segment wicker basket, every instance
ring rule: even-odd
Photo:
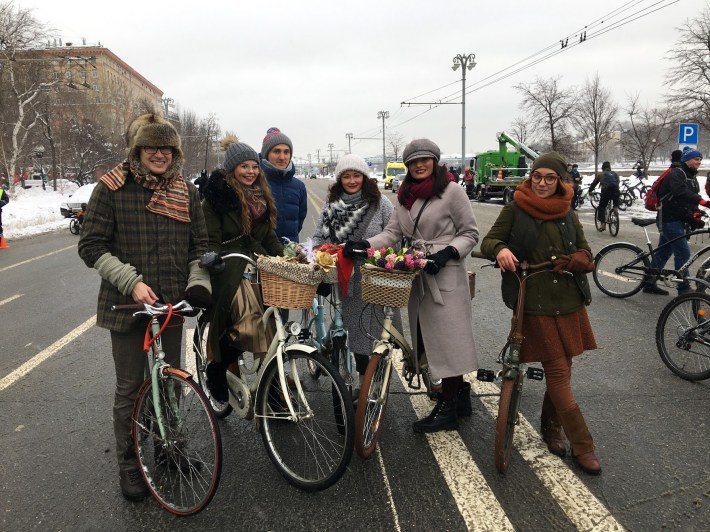
[[[322,282],[325,272],[320,268],[313,265],[271,260],[265,257],[259,257],[257,263],[261,278],[263,301],[265,305],[285,309],[308,309],[312,304],[318,284]]]
[[[369,265],[365,265],[361,267],[362,281],[362,298],[364,302],[390,307],[403,307],[407,306],[413,281],[417,274],[416,272],[408,272],[387,270]]]

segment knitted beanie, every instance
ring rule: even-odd
[[[561,177],[566,175],[566,168],[567,166],[562,156],[558,152],[552,151],[539,155],[534,161],[531,169],[531,173],[540,168],[548,168],[554,171]]]
[[[258,164],[259,160],[259,157],[256,151],[251,147],[245,143],[240,142],[238,138],[234,136],[228,136],[222,142],[222,148],[226,150],[224,164],[224,169],[228,174],[233,172],[236,166],[246,161],[253,160]]]
[[[172,147],[174,151],[174,155],[182,156],[180,136],[172,124],[157,114],[149,113],[140,116],[133,120],[127,130],[125,136],[130,158],[139,158],[138,150],[142,147]]]
[[[440,149],[434,142],[428,139],[414,139],[403,149],[403,161],[406,166],[413,160],[423,158],[431,158],[438,162],[440,158]]]
[[[361,173],[365,177],[369,177],[370,170],[366,162],[362,157],[352,154],[347,154],[339,159],[335,169],[335,173],[336,181],[339,181],[342,174],[348,170],[353,170]]]
[[[267,159],[268,153],[276,146],[280,144],[287,144],[289,147],[293,156],[293,146],[291,140],[276,127],[272,127],[267,130],[267,133],[263,140],[261,152],[262,158]]]
[[[675,163],[680,162],[681,158],[683,152],[680,150],[673,150],[670,157],[671,163]]]
[[[703,158],[702,154],[699,150],[690,148],[691,147],[685,147],[682,153],[680,160],[682,162],[686,162],[692,159],[697,158]]]

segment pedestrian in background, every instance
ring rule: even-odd
[[[144,114],[132,121],[126,133],[128,158],[99,179],[89,201],[78,247],[79,255],[88,267],[95,268],[102,279],[98,296],[97,325],[110,331],[116,378],[113,417],[120,485],[124,498],[134,501],[143,499],[149,493],[140,473],[131,433],[132,415],[135,398],[144,379],[146,357],[143,347],[147,318],[133,316],[131,312],[110,310],[112,305],[139,303],[176,303],[185,298],[197,308],[211,305],[211,287],[208,273],[199,267],[199,259],[207,250],[207,232],[197,189],[181,175],[183,160],[180,137],[172,124],[155,114]],[[182,325],[165,328],[161,337],[166,363],[181,368]]]
[[[305,184],[295,177],[295,167],[292,161],[293,147],[291,140],[277,128],[273,127],[268,129],[267,133],[263,140],[260,156],[260,164],[272,191],[277,210],[277,220],[276,233],[279,238],[287,238],[291,241],[298,242],[300,233],[307,213],[307,198]]]
[[[513,202],[503,208],[481,245],[481,252],[499,264],[502,274],[502,296],[507,307],[515,309],[520,283],[514,272],[520,262],[526,260],[533,264],[553,260],[555,273],[537,275],[527,281],[522,333],[524,338],[520,355],[521,363],[541,362],[545,372],[546,392],[543,400],[541,416],[541,433],[550,453],[565,457],[566,449],[562,428],[569,441],[574,459],[586,473],[600,474],[601,466],[595,454],[593,440],[571,388],[572,358],[597,347],[585,306],[591,304],[591,293],[586,273],[594,270],[592,254],[577,216],[569,206],[574,190],[561,179],[566,173],[565,160],[556,152],[548,152],[535,159],[530,176],[516,188]]]
[[[679,166],[673,167],[673,162],[669,172],[658,187],[657,194],[661,205],[657,212],[657,224],[660,234],[658,246],[662,246],[675,238],[686,234],[686,229],[700,228],[704,225],[698,210],[698,205],[708,208],[710,204],[700,194],[700,189],[696,176],[703,157],[700,151],[686,147],[681,154]],[[677,271],[690,259],[691,251],[686,238],[679,238],[671,244],[655,252],[652,261],[652,269],[662,269],[672,254],[674,258],[674,266]],[[662,295],[668,295],[668,291],[657,286],[657,280],[649,276],[644,281],[643,293]],[[686,269],[683,281],[676,287],[679,295],[690,291],[689,274]]]
[[[444,168],[439,165],[440,148],[429,139],[418,139],[408,143],[403,152],[403,161],[407,167],[407,173],[398,192],[396,209],[384,231],[363,241],[349,240],[343,252],[398,245],[405,237],[416,248],[426,252],[429,260],[422,275],[416,277],[409,300],[408,311],[414,351],[421,360],[426,355],[432,381],[442,380],[442,391],[437,394],[437,403],[429,415],[413,424],[414,432],[424,433],[458,429],[460,416],[471,416],[470,383],[464,382],[463,375],[478,368],[471,318],[470,295],[465,259],[478,241],[478,228],[469,199],[461,187],[453,185]]]
[[[349,240],[362,241],[381,233],[391,218],[394,208],[389,199],[382,195],[376,181],[368,177],[369,171],[366,161],[357,155],[349,154],[340,158],[335,169],[336,182],[330,187],[327,199],[321,211],[312,240],[314,248],[324,243],[343,244]],[[363,328],[372,335],[377,334],[376,327],[384,321],[384,313],[382,307],[367,304],[362,301],[360,265],[364,262],[361,257],[354,257],[355,266],[347,286],[347,294],[342,300],[342,316],[345,327],[348,331],[349,348],[355,354],[356,368],[361,380],[366,370],[372,348],[372,341]],[[402,331],[400,311],[396,309],[394,327]],[[338,264],[339,269],[345,265]]]
[[[0,237],[4,235],[3,227],[2,222],[2,209],[8,204],[10,200],[9,196],[4,187],[0,187]]]

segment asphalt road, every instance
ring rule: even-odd
[[[411,423],[432,407],[424,397],[408,395],[396,381],[377,455],[365,463],[354,455],[348,471],[332,489],[312,495],[290,487],[274,469],[252,424],[233,415],[222,422],[225,459],[220,489],[209,507],[196,517],[178,519],[162,510],[153,500],[133,504],[123,499],[118,488],[111,417],[114,376],[107,331],[92,326],[99,281],[97,274],[83,265],[76,252],[77,238],[67,230],[10,243],[10,248],[0,251],[0,440],[0,529],[5,530],[436,530],[706,530],[710,528],[710,471],[708,382],[690,383],[675,377],[662,363],[655,348],[654,329],[660,309],[670,298],[640,294],[625,300],[609,299],[593,287],[594,300],[589,310],[599,349],[575,359],[573,388],[596,442],[604,473],[592,478],[577,470],[569,457],[561,460],[546,453],[537,433],[544,382],[526,382],[513,462],[505,477],[495,471],[492,460],[496,402],[494,386],[475,382],[474,415],[463,422],[459,431],[425,436],[412,434]],[[478,271],[477,290],[471,309],[481,367],[495,368],[495,357],[505,341],[511,315],[500,300],[498,272],[469,258],[469,268]],[[615,239],[643,243],[643,231],[623,219],[619,237],[596,233],[588,206],[580,214],[594,252]],[[329,181],[308,179],[309,215],[302,237],[310,235]],[[501,206],[494,203],[473,204],[482,236],[496,218]]]

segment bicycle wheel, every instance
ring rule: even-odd
[[[629,207],[633,206],[633,198],[628,192],[624,192],[620,194],[618,202],[618,209],[625,211]]]
[[[695,277],[699,279],[703,279],[710,282],[710,256],[708,256],[702,263],[698,268],[697,272]],[[699,282],[695,282],[695,290],[703,293],[708,292],[708,287],[704,284]]]
[[[703,293],[690,292],[677,297],[670,301],[662,311],[659,317],[656,330],[656,343],[659,354],[664,363],[673,373],[686,380],[695,381],[710,378],[710,295]]]
[[[598,192],[590,192],[589,197],[591,206],[595,209],[597,208],[599,203],[600,197],[600,193]]]
[[[294,381],[298,380],[303,391],[302,397],[295,388],[287,390],[298,419],[292,420],[285,399],[285,395],[280,385],[278,368],[275,359],[266,369],[260,381],[255,408],[259,421],[261,435],[268,454],[277,469],[289,483],[305,491],[320,491],[333,485],[344,473],[352,457],[353,449],[354,415],[353,406],[342,381],[331,364],[319,355],[293,347],[284,353],[284,363]],[[319,368],[321,376],[318,380],[303,378],[308,372],[308,362],[314,362]],[[336,410],[342,413],[342,421],[336,420]],[[333,396],[337,396],[337,410],[333,404]]]
[[[206,368],[208,363],[207,356],[207,340],[210,324],[208,320],[201,316],[198,320],[198,325],[193,334],[193,349],[195,357],[195,366],[199,384],[208,400],[214,414],[220,419],[227,417],[233,411],[233,407],[227,402],[224,403],[213,398],[210,393],[207,383]]]
[[[316,335],[314,313],[312,308],[302,310],[301,321],[300,323],[302,332],[298,342],[318,348],[318,344],[314,339]],[[312,361],[308,362],[308,372],[312,378],[317,379],[319,378],[320,374],[319,366]]]
[[[80,226],[77,219],[72,219],[70,222],[70,232],[75,235],[78,235],[80,231]]]
[[[619,215],[618,210],[614,208],[608,211],[608,218],[607,223],[609,231],[612,236],[617,236],[619,229]]]
[[[174,514],[183,516],[195,514],[205,508],[216,492],[221,474],[222,450],[220,431],[207,400],[199,386],[189,377],[185,377],[183,371],[168,367],[164,371],[158,382],[159,405],[155,405],[153,399],[153,384],[149,378],[138,393],[133,414],[133,433],[135,448],[143,477],[152,495],[165,509]],[[156,414],[156,406],[161,410],[164,420],[165,438],[161,435]]]
[[[333,337],[331,356],[331,362],[338,371],[349,392],[352,392],[354,380],[353,376],[351,372],[352,368],[352,361],[348,362],[348,356],[350,356],[345,337]]]
[[[641,249],[631,244],[621,242],[612,244],[603,248],[595,258],[595,268],[593,274],[593,278],[598,288],[608,296],[620,298],[632,296],[641,290],[645,272],[650,266],[650,261],[646,255],[631,266],[629,265],[644,253]]]
[[[372,354],[362,381],[355,421],[355,447],[358,455],[363,459],[367,459],[371,456],[375,449],[381,433],[389,395],[391,376],[385,381],[386,370],[391,361],[378,354]]]
[[[496,427],[494,457],[495,467],[501,473],[505,473],[510,463],[513,445],[513,438],[518,416],[519,407],[522,394],[523,374],[519,372],[514,379],[504,379],[502,383]]]

